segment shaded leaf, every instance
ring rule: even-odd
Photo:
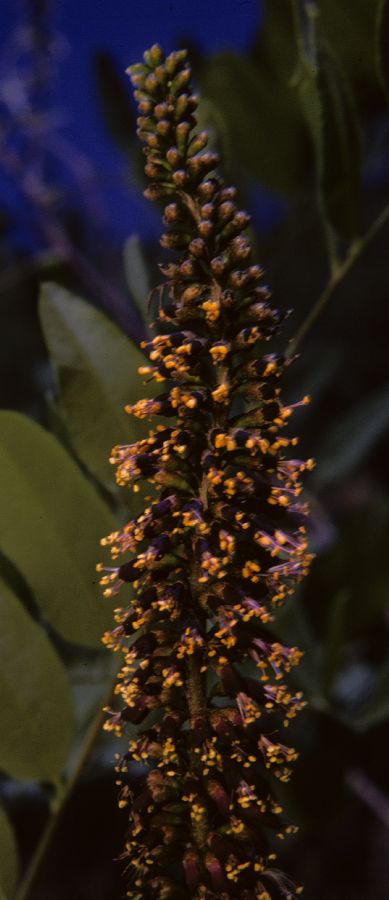
[[[361,164],[360,149],[361,142],[358,122],[351,92],[333,56],[325,54],[322,59],[319,71],[318,86],[322,111],[322,151],[323,155],[322,174],[322,183],[323,197],[329,220],[341,235],[350,238],[356,235],[360,228],[360,168]]]
[[[112,659],[110,654],[102,652],[94,655],[92,659],[86,659],[84,650],[84,655],[68,667],[68,675],[70,683],[78,731],[84,734],[84,729],[91,717],[101,706],[101,699],[104,695],[118,668],[116,657]]]
[[[2,735],[0,745],[0,769],[14,777],[42,781],[57,781],[65,765],[74,734],[74,715],[70,687],[66,671],[44,630],[30,617],[17,597],[4,583],[0,581],[0,648],[1,660],[0,683],[0,704],[2,712]]]
[[[386,612],[389,602],[389,580],[386,560],[389,532],[389,511],[386,504],[377,504],[370,503],[344,525],[342,532],[332,549],[315,560],[312,566],[311,572],[303,587],[304,600],[313,617],[321,609],[327,609],[328,599],[340,591],[349,593],[350,598],[343,610],[346,621],[343,623],[345,641],[360,635]]]
[[[350,474],[367,455],[374,445],[385,432],[389,424],[389,387],[386,386],[370,395],[337,420],[327,436],[323,437],[317,457],[317,466],[313,475],[315,485],[322,487],[336,482],[345,476]]]
[[[219,54],[205,64],[201,79],[203,93],[222,117],[236,161],[244,166],[265,185],[286,194],[292,193],[300,183],[306,173],[307,149],[306,132],[297,97],[291,86],[291,80],[296,64],[296,54],[290,5],[282,0],[267,0],[264,21],[252,60],[229,53]]]
[[[341,234],[349,238],[355,235],[359,229],[360,153],[360,138],[358,122],[351,90],[335,57],[328,45],[324,46],[316,25],[319,20],[317,7],[305,2],[295,3],[298,45],[300,53],[300,66],[298,75],[295,80],[303,111],[311,135],[315,153],[317,178],[321,209],[324,218]]]
[[[148,299],[151,287],[147,269],[143,255],[140,240],[137,234],[132,234],[125,242],[123,254],[126,279],[128,287],[135,302],[142,315],[143,319],[147,321],[147,315]]]
[[[364,93],[368,87],[370,92],[375,79],[374,64],[374,38],[377,9],[380,0],[324,0],[320,0],[320,10],[324,34],[334,49],[342,65],[350,74],[356,87],[361,87]],[[357,91],[357,100],[361,99]]]
[[[0,806],[0,900],[11,900],[16,884],[18,873],[18,857],[16,844],[12,828],[7,815],[4,809]]]
[[[99,539],[113,529],[114,521],[106,506],[59,443],[41,427],[18,413],[2,411],[0,415],[0,491],[5,512],[0,521],[0,549],[19,570],[32,591],[43,614],[58,632],[67,640],[89,646],[99,646],[101,635],[111,621],[110,612],[103,600],[98,586],[95,565],[99,557]]]
[[[389,4],[388,0],[379,0],[376,19],[375,46],[375,57],[377,73],[379,79],[388,97],[389,97]]]
[[[91,472],[111,491],[116,490],[114,472],[108,461],[113,444],[129,443],[148,433],[148,425],[131,416],[126,415],[123,408],[126,403],[136,402],[140,397],[151,394],[153,389],[149,385],[145,387],[136,371],[146,360],[141,352],[106,316],[86,302],[57,285],[47,284],[42,287],[40,302],[40,314],[43,331],[57,377],[59,389],[58,407],[72,444],[78,456]]]

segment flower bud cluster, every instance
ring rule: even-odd
[[[150,482],[154,491],[141,514],[104,540],[115,564],[101,575],[107,598],[131,583],[129,604],[115,611],[116,628],[104,637],[107,645],[125,655],[117,686],[122,710],[110,712],[106,727],[120,734],[131,726],[128,748],[117,764],[121,807],[128,807],[129,823],[126,847],[130,876],[128,897],[165,900],[267,900],[296,897],[300,892],[276,866],[275,843],[295,829],[286,823],[277,796],[277,779],[287,782],[296,751],[285,744],[281,733],[303,705],[301,694],[288,687],[284,676],[301,660],[298,648],[283,645],[272,630],[273,615],[307,572],[306,506],[301,499],[300,474],[313,464],[289,457],[297,439],[283,435],[293,407],[282,402],[280,386],[287,360],[264,346],[278,331],[282,317],[270,304],[261,267],[250,262],[250,244],[243,232],[250,217],[236,206],[236,192],[215,171],[219,156],[207,149],[208,133],[196,130],[196,102],[185,50],[165,56],[158,45],[144,53],[144,62],[129,69],[139,107],[138,134],[145,145],[148,198],[165,201],[162,246],[174,253],[161,267],[165,282],[152,294],[157,335],[143,347],[149,360],[139,372],[156,382],[156,396],[126,408],[137,418],[162,417],[146,439],[113,449],[111,462],[117,466],[117,482],[139,491],[139,482]]]

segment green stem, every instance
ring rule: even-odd
[[[317,194],[318,194],[317,203],[325,241],[331,278],[334,275],[341,264],[339,259],[337,245],[336,236],[330,222],[327,217],[324,198],[322,189],[320,185],[318,185]]]
[[[333,268],[329,279],[323,291],[298,330],[296,335],[290,343],[286,353],[288,358],[294,355],[309,331],[331,298],[337,287],[352,268],[361,255],[380,230],[389,220],[389,203],[383,210],[374,222],[364,237],[353,241],[343,262],[337,265]]]
[[[103,708],[99,708],[86,733],[75,765],[69,780],[58,791],[54,808],[51,816],[44,830],[14,900],[27,900],[39,874],[54,835],[58,827],[62,814],[71,794],[90,755],[103,724],[105,717]],[[117,672],[110,682],[102,702],[104,708],[111,700],[116,682]]]

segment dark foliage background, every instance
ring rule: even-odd
[[[94,572],[99,537],[128,514],[130,501],[118,495],[106,459],[113,444],[135,433],[120,412],[125,401],[141,396],[143,388],[135,373],[140,357],[134,346],[146,333],[145,313],[149,288],[157,283],[159,216],[142,197],[142,156],[136,142],[134,105],[123,69],[156,40],[169,50],[187,45],[202,98],[199,117],[223,155],[227,178],[238,185],[243,203],[252,215],[251,236],[279,308],[295,310],[287,322],[283,345],[298,333],[300,355],[290,370],[287,392],[294,400],[308,392],[313,402],[295,415],[294,429],[301,435],[302,451],[318,461],[306,487],[311,501],[311,543],[316,556],[308,581],[280,617],[279,631],[305,649],[305,658],[296,677],[309,703],[292,729],[300,755],[291,784],[285,787],[285,804],[301,831],[283,847],[283,862],[306,884],[306,900],[386,900],[389,880],[389,781],[387,761],[389,728],[388,589],[389,496],[387,427],[389,420],[388,330],[389,142],[389,4],[383,0],[214,0],[210,2],[103,0],[4,0],[0,8],[0,302],[1,336],[0,387],[0,490],[3,498],[0,529],[0,698],[3,726],[0,754],[0,900],[116,900],[124,893],[117,862],[126,821],[116,807],[113,761],[117,746],[101,734],[98,712],[112,677],[112,662],[99,647],[99,637],[112,618],[95,589]],[[31,885],[28,866],[50,821],[56,823],[50,844]],[[321,297],[321,310],[305,334],[304,325]],[[51,282],[38,305],[41,284]]]

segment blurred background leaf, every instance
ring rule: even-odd
[[[0,416],[0,489],[7,516],[0,522],[0,549],[20,571],[30,587],[43,614],[54,628],[68,641],[87,646],[99,646],[102,634],[111,620],[111,611],[102,604],[95,568],[100,538],[113,529],[114,521],[108,509],[59,443],[38,425],[16,413],[2,411]]]
[[[291,83],[297,61],[291,5],[280,0],[266,0],[264,24],[259,35],[251,58],[242,57],[229,53],[223,53],[204,63],[201,75],[201,85],[205,98],[210,100],[222,117],[234,154],[234,167],[237,162],[268,187],[286,194],[294,193],[306,170],[308,151],[307,136],[297,97]]]
[[[368,101],[373,102],[378,86],[376,80],[374,52],[376,20],[378,6],[381,0],[370,0],[366,4],[365,0],[320,0],[319,6],[322,19],[323,32],[334,49],[345,70],[349,73],[355,87],[359,105]]]
[[[360,136],[358,122],[351,91],[335,58],[328,48],[319,45],[315,50],[314,58],[310,59],[302,52],[300,59],[300,70],[295,79],[304,114],[312,137],[316,158],[317,181],[320,201],[324,215],[335,229],[348,238],[354,237],[359,232],[360,154]]]
[[[317,459],[317,464],[313,478],[316,487],[321,488],[326,485],[332,485],[353,472],[374,446],[376,442],[387,434],[389,426],[389,388],[385,385],[367,396],[353,406],[337,420],[336,419],[321,441]]]
[[[17,778],[57,783],[67,760],[74,734],[75,720],[68,676],[66,670],[44,631],[25,610],[19,599],[4,582],[0,581],[0,645],[2,661],[0,675],[0,700],[2,724],[2,736],[0,744],[0,769]]]
[[[109,463],[109,457],[114,444],[131,443],[147,433],[147,425],[135,417],[126,415],[124,405],[138,400],[141,381],[136,371],[145,361],[143,354],[105,315],[86,302],[57,285],[47,283],[42,289],[40,304],[41,323],[58,384],[58,408],[71,442],[79,458],[95,476],[108,490],[115,491],[114,471]],[[150,393],[150,388],[145,387],[145,394]]]

